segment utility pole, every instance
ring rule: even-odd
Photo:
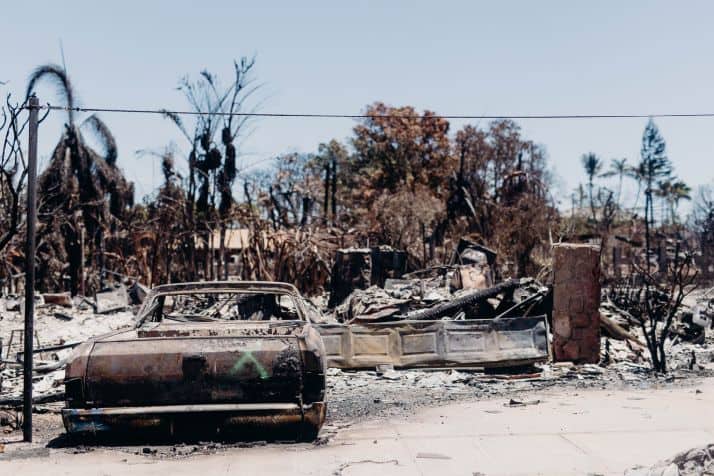
[[[39,99],[34,95],[29,98],[29,130],[27,176],[27,206],[25,264],[25,293],[24,338],[23,411],[23,439],[27,442],[32,442],[32,420],[33,400],[32,396],[34,317],[35,251],[36,200],[37,146]]]

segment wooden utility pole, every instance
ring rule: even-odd
[[[27,442],[32,442],[32,412],[33,408],[32,387],[33,362],[34,308],[35,260],[36,198],[37,154],[37,144],[39,99],[34,95],[29,98],[29,133],[27,175],[27,206],[25,264],[25,294],[24,337],[23,414],[23,439]]]

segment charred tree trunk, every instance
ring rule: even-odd
[[[333,157],[332,162],[332,177],[331,196],[332,218],[332,223],[333,225],[337,223],[337,203],[336,199],[337,183],[337,162],[335,157]]]
[[[160,249],[160,242],[163,240],[156,238],[153,244],[151,253],[152,253],[150,269],[149,286],[150,288],[161,281],[157,278],[158,272],[159,257]]]
[[[327,225],[329,221],[329,203],[330,181],[331,176],[330,173],[330,164],[326,163],[324,167],[325,171],[324,194],[323,210],[324,222]]]
[[[225,223],[221,223],[220,230],[219,241],[220,239],[219,248],[219,255],[218,274],[221,279],[228,280],[228,267],[226,251],[225,246],[226,228]]]
[[[172,282],[171,275],[171,256],[172,258],[171,248],[169,245],[169,240],[167,240],[165,248],[165,276],[164,281],[168,284]]]
[[[307,224],[308,219],[312,206],[312,199],[305,195],[302,199],[302,216],[300,222],[300,226],[303,227]]]
[[[61,227],[64,234],[66,242],[66,249],[68,261],[68,271],[70,286],[70,291],[73,296],[78,294],[80,287],[80,282],[82,281],[83,263],[83,247],[80,243],[80,237],[78,237],[76,231],[73,226],[66,224]]]
[[[244,194],[249,208],[252,214],[253,205],[251,196],[249,192],[248,183],[246,180],[244,183]]]

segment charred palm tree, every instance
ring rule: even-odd
[[[228,88],[222,88],[214,74],[203,70],[195,81],[185,76],[180,82],[179,87],[193,110],[202,114],[197,115],[192,132],[177,114],[167,111],[163,113],[176,125],[191,147],[188,157],[188,168],[186,204],[187,229],[193,231],[204,243],[204,276],[208,278],[225,277],[225,254],[224,245],[226,229],[230,221],[234,202],[232,187],[238,172],[236,164],[237,158],[237,140],[251,116],[244,114],[246,101],[259,86],[254,85],[250,73],[254,65],[254,59],[243,58],[234,62],[235,77]],[[214,261],[211,257],[213,230],[220,230],[218,270],[214,270]],[[188,262],[196,264],[198,260],[193,258],[195,251],[194,237],[187,236],[186,250]]]
[[[602,168],[602,160],[595,154],[591,152],[582,155],[581,162],[588,178],[588,187],[589,199],[593,222],[597,222],[596,210],[593,191],[594,187],[594,179],[600,172]]]
[[[75,121],[73,88],[65,70],[57,65],[44,65],[39,67],[30,75],[26,95],[31,95],[40,81],[49,81],[58,86],[59,94],[69,109],[64,132],[53,152],[48,166],[39,177],[38,188],[40,200],[39,213],[41,225],[38,232],[38,254],[43,265],[38,274],[38,284],[44,289],[64,289],[67,280],[71,293],[96,290],[101,286],[101,279],[98,273],[105,267],[106,240],[116,237],[126,210],[133,205],[133,184],[127,181],[117,166],[117,149],[115,140],[108,128],[97,115],[92,115],[78,126]],[[89,147],[81,131],[87,130],[94,135],[104,149],[102,155]],[[92,274],[90,289],[84,289],[83,269],[89,263],[96,272]]]
[[[618,183],[617,191],[615,201],[617,208],[619,209],[621,205],[621,195],[624,178],[628,173],[630,169],[626,158],[617,159],[613,158],[611,160],[609,169],[600,175],[601,177],[606,178],[617,177]]]

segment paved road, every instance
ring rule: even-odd
[[[11,455],[31,454],[27,448],[8,446],[0,465],[0,473],[29,475],[142,474],[203,475],[216,474],[395,475],[555,474],[622,474],[625,469],[637,464],[650,465],[679,451],[714,441],[714,379],[709,379],[694,387],[641,391],[586,390],[577,393],[547,392],[530,394],[525,406],[510,406],[504,398],[426,409],[407,419],[363,423],[343,430],[326,445],[274,445],[232,450],[185,459],[157,459],[114,451],[98,450],[76,455],[64,450],[41,450],[32,457],[4,459]]]

